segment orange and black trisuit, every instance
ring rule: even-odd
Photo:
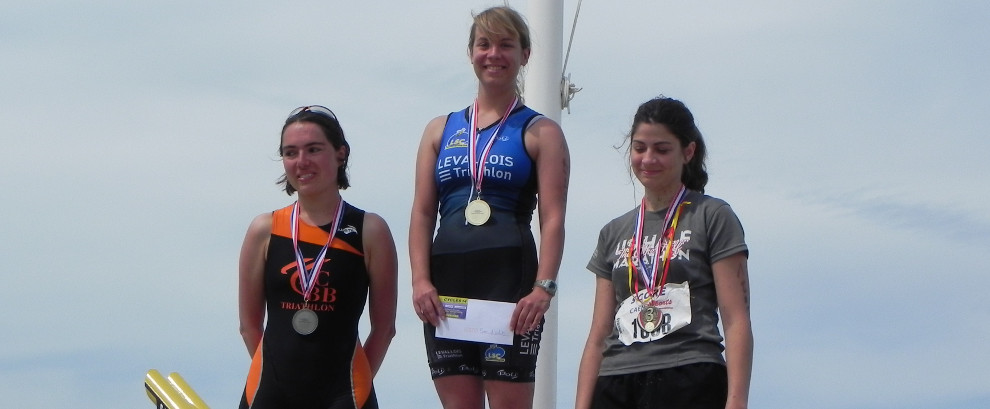
[[[371,370],[358,336],[358,324],[367,299],[369,279],[365,264],[362,241],[362,229],[365,212],[343,202],[345,208],[337,231],[309,298],[308,307],[318,314],[318,326],[312,334],[301,335],[294,330],[291,321],[294,313],[303,307],[303,297],[291,234],[291,205],[273,212],[272,231],[265,264],[264,283],[267,312],[267,321],[262,341],[254,354],[240,407],[255,409],[293,408],[370,409],[378,408],[373,389]],[[328,240],[330,225],[318,227],[299,222],[299,246],[308,268],[312,268],[315,258]]]

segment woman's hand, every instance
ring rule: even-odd
[[[521,299],[517,303],[510,321],[510,327],[515,334],[522,334],[534,330],[538,327],[546,312],[550,309],[552,296],[543,289],[535,286],[531,293]]]
[[[443,318],[444,314],[444,310],[438,296],[436,288],[429,281],[421,281],[413,284],[413,304],[414,310],[422,322],[431,324],[435,327],[439,326],[440,322]]]

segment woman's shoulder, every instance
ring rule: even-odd
[[[448,115],[443,115],[432,118],[425,127],[428,132],[431,130],[438,130],[436,131],[442,130],[447,121]]]
[[[359,217],[364,217],[365,214],[369,212],[363,209],[358,207],[351,203],[345,200],[344,203],[345,206],[344,211],[344,215],[353,215],[355,214],[361,216]]]
[[[560,125],[554,120],[527,106],[523,106],[513,112],[512,117],[518,121],[522,122],[522,128],[530,132],[534,131],[539,132],[549,130],[562,135],[562,131]]]
[[[424,131],[424,137],[439,139],[442,138],[442,134],[448,123],[450,123],[452,119],[466,118],[468,108],[464,108],[464,109],[435,117],[430,120],[427,124]],[[466,119],[463,120],[466,124]]]
[[[684,200],[693,204],[697,207],[707,209],[718,209],[724,207],[729,207],[729,203],[723,199],[695,191],[689,191]]]
[[[692,212],[701,216],[710,223],[714,223],[717,225],[727,222],[737,224],[739,223],[739,217],[727,201],[720,198],[699,193],[700,192],[692,192],[685,200],[692,203],[690,207],[693,207]]]
[[[389,232],[388,224],[382,216],[373,212],[362,212],[364,228],[366,233],[372,233],[372,235],[379,234],[383,232]]]
[[[267,216],[269,218],[283,217],[288,217],[292,212],[295,202],[294,202],[287,205],[267,213],[264,213],[258,216],[259,218],[263,218]]]
[[[257,239],[266,238],[272,232],[273,228],[274,212],[267,212],[255,216],[250,223],[245,236]]]

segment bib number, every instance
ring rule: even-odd
[[[647,290],[645,289],[623,301],[616,312],[614,325],[618,334],[618,339],[625,345],[631,345],[636,342],[650,342],[658,340],[671,333],[691,323],[690,291],[688,281],[678,284],[666,284],[662,295],[656,295],[647,301],[641,301],[647,298]]]

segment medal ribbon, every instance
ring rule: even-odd
[[[344,202],[341,197],[338,201],[336,213],[332,224],[327,242],[314,260],[314,264],[312,269],[307,269],[304,257],[298,245],[299,225],[299,205],[298,201],[294,204],[290,220],[293,245],[297,266],[300,272],[300,283],[304,298],[304,302],[308,302],[308,298],[311,293],[323,264],[329,247],[334,238],[340,222],[343,211]]]
[[[659,248],[655,249],[654,259],[651,271],[646,269],[642,259],[643,255],[642,248],[645,220],[646,198],[642,199],[634,232],[633,241],[630,245],[627,263],[629,275],[629,287],[632,294],[636,295],[639,291],[639,280],[634,279],[637,266],[643,279],[643,283],[648,285],[651,290],[643,301],[647,302],[651,300],[655,294],[663,292],[663,288],[666,283],[670,265],[670,259],[676,228],[683,206],[691,202],[682,202],[688,190],[682,185],[670,204],[665,215],[658,244],[664,246],[663,251]],[[658,282],[659,265],[663,264],[662,274]]]
[[[518,95],[508,107],[484,148],[479,159],[477,153],[477,148],[479,136],[477,125],[478,109],[478,103],[476,99],[473,105],[470,123],[471,131],[468,143],[470,173],[475,190],[480,199],[482,181],[484,177],[484,170],[487,162],[487,158],[501,128],[506,121],[509,115],[516,106],[518,102]],[[473,195],[469,193],[468,203],[470,203]]]

